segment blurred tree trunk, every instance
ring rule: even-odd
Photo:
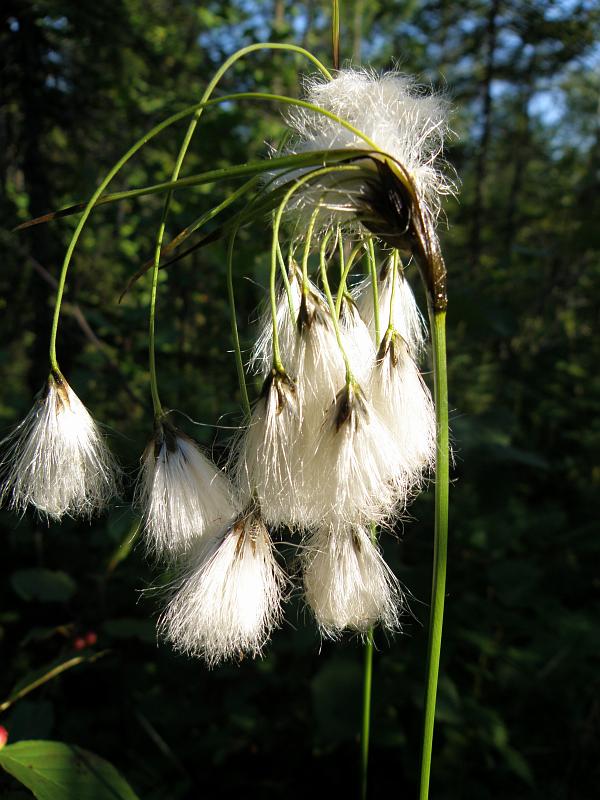
[[[500,0],[492,0],[489,9],[484,40],[485,42],[486,54],[483,78],[481,88],[482,106],[481,134],[478,144],[475,171],[475,185],[472,214],[472,222],[470,248],[471,267],[476,270],[479,264],[481,253],[481,230],[484,206],[484,185],[486,174],[488,148],[490,139],[492,111],[492,96],[491,92],[495,69],[495,58],[497,34],[497,19],[500,6]]]

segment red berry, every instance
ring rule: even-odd
[[[92,631],[90,631],[86,633],[85,637],[85,641],[88,646],[92,646],[96,644],[98,639],[96,632]]]
[[[4,726],[0,725],[0,749],[1,749],[5,746],[8,739],[8,732],[6,728]]]
[[[86,640],[82,637],[78,637],[74,639],[73,644],[74,649],[79,651],[85,649],[87,646]]]

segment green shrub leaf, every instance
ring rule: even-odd
[[[0,766],[29,789],[38,800],[139,800],[128,784],[111,764],[94,754],[75,746],[53,741],[34,740],[17,742],[0,750]]]

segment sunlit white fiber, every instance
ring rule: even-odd
[[[308,538],[302,558],[306,601],[313,612],[323,636],[337,638],[345,628],[366,632],[370,626],[380,623],[388,629],[397,631],[402,602],[402,595],[398,582],[364,527],[360,526],[343,527],[338,524],[329,524],[320,528]]]
[[[42,514],[57,520],[66,514],[73,516],[89,516],[104,509],[116,491],[116,464],[91,416],[63,377],[54,374],[49,377],[47,385],[26,418],[4,442],[6,446],[1,466],[0,502],[7,501],[10,508],[23,512],[30,503]]]
[[[408,478],[404,488],[404,495],[398,498],[403,505],[422,484],[423,475],[434,468],[436,449],[436,426],[434,405],[430,392],[409,352],[405,340],[396,332],[390,331],[384,337],[371,378],[370,397],[373,405],[389,431],[398,450],[402,453]]]
[[[249,423],[235,451],[237,462],[235,468],[236,483],[239,489],[242,505],[257,500],[265,520],[270,525],[288,524],[297,517],[297,492],[301,490],[303,463],[300,450],[300,415],[295,384],[285,373],[278,373],[274,369],[265,382],[262,394],[254,409]]]
[[[426,323],[419,309],[411,287],[402,270],[395,271],[392,267],[392,256],[381,270],[378,279],[378,298],[380,333],[382,339],[390,325],[390,321],[406,342],[413,358],[418,358],[425,346],[428,334]],[[369,275],[353,289],[353,295],[362,318],[375,340],[375,317],[372,279]]]
[[[159,632],[179,650],[191,655],[203,657],[210,667],[224,660],[259,655],[281,617],[281,601],[285,577],[275,558],[269,533],[258,515],[251,513],[231,521],[219,535],[201,542],[186,563],[186,567],[159,622]]]
[[[392,72],[379,75],[370,70],[342,69],[331,82],[313,78],[306,82],[306,100],[342,118],[364,134],[385,153],[394,158],[411,178],[423,207],[435,218],[439,211],[440,195],[452,193],[453,186],[436,164],[443,149],[444,138],[448,131],[447,117],[448,109],[446,101],[418,86],[411,77]],[[297,137],[287,152],[351,148],[356,149],[369,149],[369,145],[356,134],[324,115],[300,107],[288,112],[287,119]],[[332,196],[330,206],[339,205],[342,220],[347,206],[353,206],[352,193],[360,192],[360,187],[349,183],[346,204]],[[323,191],[313,186],[309,191],[313,202]],[[326,197],[323,203],[328,204],[331,198]],[[324,180],[331,186],[331,177]]]
[[[340,325],[345,349],[354,376],[361,385],[367,381],[374,363],[376,351],[372,335],[360,314],[359,310],[352,297],[344,296],[341,303],[340,312]]]
[[[290,373],[296,380],[300,405],[303,415],[307,413],[311,415],[323,413],[334,400],[345,379],[345,365],[336,336],[333,321],[327,304],[321,293],[314,284],[310,283],[303,295],[298,321],[299,334],[295,351],[289,367]]]
[[[297,274],[295,270],[288,275],[289,287],[290,291],[288,296],[287,286],[281,284],[277,296],[277,307],[276,316],[279,345],[284,365],[288,365],[294,354],[298,338],[297,319],[300,308],[301,292]],[[270,302],[261,315],[258,325],[258,335],[252,350],[250,360],[250,368],[265,379],[273,365],[273,326]],[[293,312],[291,314],[290,299]]]
[[[232,498],[232,489],[223,473],[203,454],[195,442],[164,419],[158,425],[154,436],[146,449],[142,461],[142,468],[137,489],[137,504],[142,509],[147,549],[153,555],[164,558],[175,558],[186,552],[198,538],[222,528],[234,513]]]
[[[405,490],[407,470],[403,455],[398,449],[392,436],[358,386],[343,387],[326,415],[317,444],[313,461],[307,473],[307,491],[312,499],[313,512],[323,520],[333,516],[343,524],[354,524],[370,521],[382,521],[392,513],[397,499]]]

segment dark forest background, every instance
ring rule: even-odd
[[[343,3],[342,58],[412,72],[450,95],[456,136],[447,153],[462,181],[459,197],[446,203],[448,227],[440,232],[449,270],[449,374],[454,453],[447,608],[432,785],[435,800],[562,800],[596,798],[600,779],[599,537],[600,351],[597,323],[600,265],[600,12],[593,0],[385,0]],[[85,660],[0,713],[11,742],[42,737],[78,744],[112,761],[144,800],[214,797],[297,798],[317,791],[356,798],[362,652],[358,639],[322,643],[299,598],[288,604],[284,628],[276,632],[264,659],[207,670],[202,663],[176,656],[154,636],[159,601],[144,590],[158,580],[139,547],[127,545],[138,524],[126,497],[108,515],[88,525],[73,521],[48,526],[29,513],[22,519],[0,510],[0,703],[19,685],[80,654]],[[47,348],[56,276],[75,221],[71,217],[15,235],[10,229],[25,219],[89,196],[102,175],[133,141],[156,122],[197,99],[222,59],[246,43],[267,39],[303,44],[330,63],[329,6],[321,2],[188,2],[184,0],[3,0],[0,12],[0,430],[4,433],[27,412],[48,371]],[[117,298],[127,279],[150,254],[163,200],[153,196],[96,211],[75,255],[58,344],[62,370],[95,417],[105,424],[131,485],[152,424],[146,357],[148,279],[141,281],[119,306]],[[160,382],[164,403],[206,424],[236,425],[240,408],[227,316],[224,249],[216,244],[171,267],[161,280],[158,338]],[[386,557],[411,593],[414,617],[395,641],[376,639],[371,796],[416,797],[432,543],[432,491],[411,507],[412,518],[383,543]],[[206,114],[184,168],[186,174],[263,156],[282,131],[279,110],[245,104]],[[238,237],[238,304],[246,344],[251,340],[253,312],[263,296],[269,243],[266,223]],[[268,88],[297,95],[304,65],[292,55],[254,54],[230,72],[221,89]],[[122,190],[167,179],[184,127],[156,138],[112,186]],[[171,234],[194,219],[230,189],[207,187],[176,193]],[[180,414],[179,424],[218,453],[229,432],[193,424]],[[14,800],[30,796],[3,773],[0,797]]]

